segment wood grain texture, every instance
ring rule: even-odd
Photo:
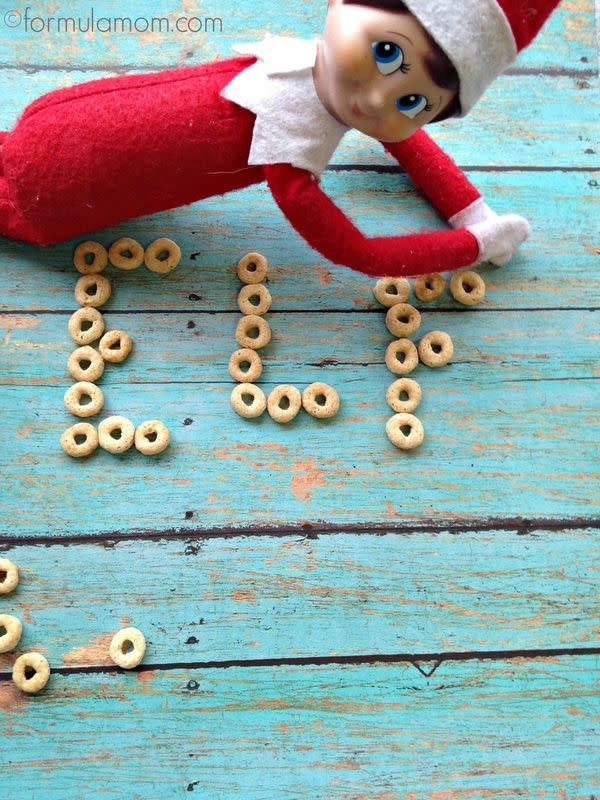
[[[320,257],[291,227],[274,202],[265,185],[138,219],[43,249],[4,240],[0,240],[0,311],[75,310],[73,290],[77,275],[72,265],[73,249],[82,238],[95,238],[107,245],[125,234],[146,243],[167,234],[176,239],[183,250],[182,265],[164,279],[141,269],[127,275],[112,269],[115,280],[114,294],[105,309],[136,311],[238,311],[234,300],[240,285],[233,271],[238,260],[251,249],[265,253],[271,264],[270,288],[274,298],[274,310],[361,310],[378,308],[372,293],[373,279]],[[520,212],[531,221],[532,234],[505,268],[480,267],[488,285],[485,309],[600,308],[600,277],[597,269],[599,236],[600,172],[515,172],[471,174],[471,178],[500,213]],[[443,228],[445,224],[402,175],[353,172],[325,172],[323,187],[366,235],[388,235]],[[432,307],[463,309],[446,292]],[[536,328],[536,313],[531,314],[531,330]]]
[[[427,439],[419,452],[400,454],[385,438],[387,372],[382,359],[388,336],[368,278],[324,260],[289,227],[264,185],[89,234],[106,243],[127,234],[145,243],[168,234],[183,246],[182,265],[164,281],[144,271],[118,276],[106,321],[134,334],[136,351],[127,363],[106,369],[106,413],[122,413],[137,421],[157,415],[170,425],[174,445],[159,459],[98,453],[85,464],[68,459],[58,448],[58,436],[72,420],[63,407],[75,273],[70,263],[75,240],[44,249],[0,240],[0,550],[23,568],[18,592],[0,599],[0,613],[15,613],[25,621],[22,647],[46,652],[55,671],[45,692],[32,698],[17,693],[8,676],[14,655],[0,655],[0,798],[10,800],[206,798],[212,800],[478,800],[526,798],[593,800],[598,794],[598,554],[599,482],[598,281],[600,152],[593,0],[564,0],[545,30],[464,120],[449,121],[428,131],[461,163],[495,211],[521,213],[531,221],[534,234],[505,269],[482,268],[489,290],[482,308],[466,312],[445,295],[425,313],[422,331],[446,328],[455,339],[455,358],[444,371],[418,369]],[[8,130],[27,103],[49,90],[117,73],[155,70],[229,56],[231,43],[262,38],[266,31],[309,37],[321,31],[325,1],[202,4],[121,4],[107,0],[95,15],[222,16],[223,34],[39,34],[9,27],[0,13],[0,130]],[[265,384],[327,380],[342,392],[342,412],[328,424],[301,417],[287,429],[267,419],[244,423],[229,410],[227,362],[237,315],[234,264],[249,249],[261,250],[270,259],[274,341],[266,352]],[[352,131],[343,141],[323,179],[324,188],[365,233],[376,236],[444,226],[379,145]],[[144,668],[126,675],[107,666],[106,651],[113,630],[129,623],[143,628],[150,642]],[[37,16],[88,15],[91,8],[75,2],[68,10],[47,4],[30,9]]]
[[[598,792],[597,752],[593,746],[598,716],[597,658],[588,657],[539,660],[444,662],[427,678],[409,664],[338,667],[231,668],[224,670],[174,670],[116,674],[53,676],[44,695],[29,699],[16,696],[10,684],[0,683],[0,701],[4,707],[5,731],[0,757],[3,775],[11,774],[4,800],[84,798],[93,790],[101,798],[153,800],[181,797],[227,800],[236,796],[245,800],[406,800],[517,798],[588,800]]]
[[[104,0],[102,6],[94,8],[94,20],[103,17],[108,20],[85,33],[92,8],[80,2],[63,8],[43,1],[30,8],[28,17],[37,16],[40,20],[26,27],[24,20],[13,17],[6,22],[1,17],[0,64],[23,65],[39,69],[99,64],[140,68],[150,65],[157,68],[215,59],[229,54],[232,42],[262,39],[266,32],[307,37],[320,35],[326,15],[326,0],[308,0],[300,4],[283,4],[268,0],[255,0],[251,3],[237,3],[233,0],[220,0],[218,4],[199,4],[186,1],[178,9],[165,2],[157,2],[150,7],[141,0],[132,0],[125,6],[115,0]],[[593,69],[594,29],[594,0],[565,0],[553,16],[533,47],[519,56],[516,66],[523,69],[583,71]],[[202,24],[194,23],[199,32],[176,32],[176,19],[194,17]],[[114,17],[131,20],[131,34],[128,22],[121,23],[124,33],[114,33],[120,23],[110,23]],[[59,34],[59,16],[74,19],[74,23],[64,22]],[[18,2],[5,10],[15,7],[24,18],[25,7]],[[207,17],[220,19],[221,23],[204,22]],[[65,32],[77,27],[78,33]],[[48,23],[48,16],[56,20]]]
[[[301,535],[144,541],[44,546],[21,545],[3,552],[21,567],[21,582],[15,594],[2,600],[0,610],[20,617],[25,629],[18,651],[41,650],[56,668],[110,665],[107,642],[118,627],[131,624],[141,629],[149,642],[144,664],[367,655],[381,653],[428,653],[523,650],[600,646],[595,588],[599,581],[600,561],[592,546],[598,531],[576,529],[568,532],[543,530],[524,536],[512,531],[492,531],[389,534],[375,537],[367,528],[361,533],[325,534],[314,540]],[[0,672],[9,671],[15,655],[0,655]]]

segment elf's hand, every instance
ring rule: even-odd
[[[479,257],[477,263],[488,261],[498,266],[502,266],[509,262],[519,245],[529,237],[531,230],[529,223],[525,218],[515,214],[499,215],[486,204],[482,197],[448,220],[451,226],[455,228],[464,227],[474,235],[479,245]]]

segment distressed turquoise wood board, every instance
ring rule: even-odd
[[[128,18],[132,19],[132,33],[104,33],[96,25],[93,31],[77,34],[58,32],[58,22],[47,22],[48,17],[69,17],[79,20],[84,31],[92,8],[79,2],[63,8],[44,1],[29,8],[28,17],[38,16],[41,21],[25,27],[25,4],[16,2],[12,7],[21,15],[1,19],[0,64],[40,68],[107,65],[137,70],[149,64],[158,68],[191,64],[229,55],[232,42],[263,39],[265,32],[306,37],[320,35],[326,15],[326,0],[308,0],[300,4],[276,3],[271,0],[255,0],[251,3],[237,3],[233,0],[222,0],[217,4],[185,3],[177,9],[162,1],[150,7],[141,0],[133,0],[125,7],[116,0],[104,0],[101,7],[94,7],[94,17]],[[534,47],[520,55],[516,67],[524,69],[574,71],[594,68],[593,58],[595,22],[593,0],[566,0],[537,40]],[[195,17],[203,22],[202,31],[180,33],[175,30],[176,20]],[[154,29],[143,21],[153,18],[169,18],[170,28],[155,22]],[[205,17],[222,19],[222,25],[209,23],[204,24]]]
[[[151,461],[133,450],[119,457],[98,451],[84,463],[67,457],[57,445],[61,434],[73,421],[62,408],[63,387],[3,387],[4,430],[10,432],[11,456],[4,468],[3,522],[15,536],[88,534],[119,530],[150,530],[186,526],[191,529],[296,524],[313,521],[335,524],[385,522],[400,524],[449,519],[486,520],[498,518],[593,519],[598,513],[598,380],[466,386],[457,366],[441,377],[422,374],[421,384],[426,399],[418,413],[428,433],[420,449],[406,454],[393,447],[385,437],[385,423],[391,413],[385,401],[386,367],[375,366],[367,370],[324,371],[306,372],[301,387],[315,378],[330,379],[342,396],[343,408],[334,420],[318,422],[305,415],[283,428],[266,416],[240,424],[228,405],[232,383],[176,384],[116,384],[106,391],[105,415],[122,414],[137,424],[148,418],[161,418],[172,432],[172,447]],[[564,397],[564,385],[571,386],[571,397]],[[35,514],[23,514],[23,507],[35,509]],[[465,366],[467,374],[478,367]]]
[[[183,246],[182,264],[170,277],[117,273],[106,320],[134,335],[136,351],[124,365],[110,366],[102,380],[109,413],[162,418],[172,428],[173,446],[157,459],[99,453],[83,464],[69,459],[58,448],[58,436],[72,420],[63,407],[75,273],[70,261],[76,240],[42,249],[0,240],[0,552],[20,564],[23,579],[15,595],[0,599],[0,613],[15,613],[25,621],[22,648],[46,652],[55,673],[40,697],[18,695],[9,680],[13,655],[0,655],[0,767],[2,800],[198,797],[244,800],[483,800],[520,797],[588,800],[600,794],[598,747],[598,536],[600,459],[598,358],[599,134],[593,0],[565,0],[542,35],[464,120],[449,121],[429,131],[463,167],[496,211],[521,213],[532,222],[533,235],[505,269],[482,268],[489,292],[481,308],[466,311],[445,295],[425,311],[422,330],[447,329],[456,341],[453,363],[442,371],[418,369],[427,439],[416,453],[401,454],[385,439],[385,389],[392,378],[382,362],[388,335],[368,278],[322,259],[290,228],[264,185],[89,234],[106,244],[126,234],[144,242],[169,234]],[[27,34],[0,22],[0,130],[9,129],[28,102],[51,89],[117,73],[146,71],[228,57],[232,42],[262,38],[265,31],[310,37],[321,30],[326,2],[195,5],[123,8],[111,0],[94,14],[222,16],[226,28],[220,36]],[[270,258],[274,341],[265,352],[264,387],[326,379],[342,393],[342,412],[327,424],[302,417],[284,429],[268,419],[243,422],[230,411],[227,365],[237,318],[234,264],[250,248]],[[322,181],[325,189],[366,234],[381,235],[445,226],[379,145],[354,132],[345,137]],[[136,674],[122,674],[107,665],[106,647],[115,628],[137,624],[149,638],[145,664]],[[37,15],[89,14],[78,2],[70,7],[36,6]]]
[[[363,274],[329,262],[307,244],[288,223],[264,185],[168,211],[88,234],[107,245],[124,234],[146,243],[163,234],[176,238],[183,250],[182,265],[164,279],[141,269],[127,275],[111,269],[115,291],[105,309],[143,310],[220,311],[237,312],[236,295],[240,285],[235,275],[235,264],[249,249],[263,251],[272,264],[269,285],[276,310],[359,310],[379,308],[372,294],[374,280]],[[600,227],[600,172],[550,172],[472,172],[470,178],[501,213],[520,212],[530,220],[533,234],[505,268],[481,267],[488,287],[483,309],[600,308],[600,276],[597,268]],[[441,229],[445,225],[402,175],[346,171],[324,173],[323,187],[366,235],[407,233],[426,228]],[[71,311],[76,307],[72,292],[78,275],[72,265],[73,251],[81,238],[41,249],[1,239],[0,243],[0,313],[36,310]],[[431,306],[465,310],[446,292]]]
[[[598,169],[600,162],[600,146],[597,125],[596,82],[589,77],[527,73],[518,75],[506,74],[497,80],[469,117],[431,126],[428,132],[462,165],[491,167],[545,167],[572,170],[582,168]],[[26,105],[44,93],[83,82],[112,76],[116,72],[79,70],[26,73],[17,69],[0,70],[0,95],[3,99],[0,115],[0,130],[11,130]],[[332,165],[398,165],[380,144],[356,131],[350,131],[343,138],[332,159]],[[504,134],[508,126],[515,134],[507,139]],[[565,96],[573,99],[565,104]],[[523,97],[529,98],[524,106]]]
[[[311,800],[454,798],[485,800],[499,797],[586,800],[596,795],[598,784],[597,759],[592,748],[599,707],[597,686],[590,679],[598,659],[587,657],[509,661],[445,661],[427,678],[410,663],[344,666],[283,666],[278,668],[168,669],[128,674],[111,673],[55,675],[46,692],[52,697],[29,700],[15,694],[10,684],[0,684],[0,702],[5,709],[6,744],[0,752],[0,763],[21,797],[39,796],[47,800],[91,796],[120,799],[198,797],[210,800],[292,798]]]
[[[530,311],[432,310],[421,306],[422,323],[418,332],[412,338],[416,341],[431,329],[449,331],[454,341],[454,355],[448,367],[434,371],[420,364],[411,375],[432,388],[450,394],[452,402],[480,386],[482,374],[488,387],[495,387],[504,401],[510,398],[506,384],[517,385],[546,407],[554,393],[557,399],[569,401],[568,382],[582,380],[594,375],[600,354],[597,310],[537,311],[534,329],[529,327]],[[266,317],[272,331],[272,341],[260,351],[265,369],[258,383],[268,385],[294,380],[311,382],[327,375],[334,383],[338,375],[370,382],[372,397],[371,408],[379,408],[376,399],[396,377],[384,367],[385,349],[394,338],[385,326],[385,308],[360,313],[334,312],[269,312]],[[134,349],[126,361],[118,365],[107,364],[98,385],[110,392],[113,385],[195,383],[200,392],[205,382],[219,382],[234,386],[228,370],[229,355],[238,347],[234,339],[240,312],[186,313],[108,311],[104,315],[106,329],[126,330],[134,340]],[[2,367],[0,385],[56,387],[64,391],[74,382],[66,368],[67,359],[76,346],[66,329],[70,312],[55,314],[8,314],[0,316]],[[344,398],[349,409],[356,403],[351,389]],[[557,380],[568,385],[547,386]],[[62,402],[54,413],[63,410]]]
[[[41,650],[55,668],[111,666],[107,648],[113,632],[123,624],[132,624],[144,631],[148,642],[145,665],[188,662],[352,656],[364,657],[374,653],[438,653],[461,651],[511,651],[598,646],[597,601],[592,590],[599,580],[600,560],[593,550],[595,530],[538,530],[526,534],[502,530],[372,535],[368,528],[360,533],[322,533],[317,537],[264,535],[197,540],[182,534],[175,539],[111,541],[105,538],[96,543],[13,546],[8,555],[22,566],[22,580],[16,593],[0,603],[4,613],[21,610],[25,631],[18,651]],[[15,656],[0,654],[0,672],[9,672]]]

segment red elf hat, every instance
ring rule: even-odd
[[[516,58],[519,52],[531,43],[560,0],[403,0],[406,6],[448,56],[456,69],[460,80],[460,92],[461,116],[465,116],[486,89]]]

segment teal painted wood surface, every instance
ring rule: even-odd
[[[236,296],[239,286],[234,267],[245,252],[256,249],[268,256],[273,267],[269,284],[274,300],[273,309],[307,311],[380,309],[372,294],[374,282],[367,276],[325,260],[295,233],[263,185],[159,214],[148,216],[90,234],[107,245],[125,234],[147,244],[159,235],[169,234],[178,240],[184,253],[181,266],[165,279],[141,269],[130,274],[109,270],[115,280],[114,295],[105,306],[106,310],[199,311],[237,313]],[[600,171],[576,172],[476,172],[469,176],[500,213],[520,212],[532,222],[532,237],[524,243],[506,268],[481,267],[489,289],[482,308],[522,309],[567,308],[600,308],[600,278],[597,268],[600,227]],[[370,235],[405,233],[425,228],[440,229],[445,225],[402,175],[353,172],[326,172],[322,180],[325,189],[364,232]],[[78,276],[72,264],[72,252],[80,238],[40,250],[4,240],[0,241],[0,311],[52,310],[72,313],[76,306],[72,292]],[[464,310],[446,293],[431,306]],[[537,324],[532,313],[532,329]]]
[[[91,234],[106,243],[127,234],[146,242],[171,234],[183,247],[182,265],[165,280],[144,272],[117,276],[106,322],[132,332],[137,349],[127,363],[106,369],[106,413],[162,417],[172,429],[173,446],[159,459],[98,453],[86,463],[72,462],[57,447],[58,436],[71,420],[63,407],[75,273],[70,260],[75,241],[41,249],[0,240],[0,551],[20,564],[23,579],[15,595],[0,598],[0,613],[15,613],[25,621],[22,647],[47,653],[55,674],[40,697],[19,696],[9,680],[14,654],[0,656],[0,767],[2,800],[189,797],[284,800],[475,800],[523,797],[589,800],[598,795],[598,487],[599,483],[598,282],[600,150],[593,0],[565,0],[541,36],[464,120],[449,121],[429,131],[463,167],[496,211],[521,213],[531,221],[534,234],[505,269],[482,268],[489,290],[482,308],[466,311],[446,295],[424,311],[423,331],[441,327],[454,335],[456,350],[452,365],[438,372],[419,367],[427,441],[417,453],[401,454],[386,441],[384,389],[392,378],[382,362],[388,336],[368,278],[322,259],[292,231],[263,185]],[[269,0],[239,5],[225,0],[216,8],[185,3],[181,15],[220,15],[226,23],[223,35],[38,35],[0,24],[0,130],[10,129],[24,105],[46,91],[118,72],[154,70],[228,56],[231,42],[261,38],[266,31],[311,37],[321,29],[326,2],[281,5]],[[264,386],[328,379],[342,394],[341,415],[325,425],[302,417],[285,429],[266,419],[243,423],[229,410],[227,362],[237,315],[234,264],[250,248],[264,252],[270,259],[274,341],[265,352]],[[354,132],[345,138],[323,178],[324,188],[367,234],[381,235],[445,225],[377,144]],[[123,675],[107,666],[106,649],[112,631],[124,624],[140,625],[149,642],[144,668]],[[142,16],[151,13],[137,1],[125,10],[111,0],[95,14]],[[77,2],[67,10],[43,5],[31,10],[40,16],[90,13]],[[151,14],[180,14],[159,2]]]
[[[514,531],[477,531],[372,535],[367,528],[363,533],[322,534],[317,538],[278,536],[214,538],[198,542],[194,537],[152,542],[145,540],[45,546],[20,545],[7,554],[22,567],[22,580],[16,594],[3,600],[1,610],[22,616],[25,631],[18,651],[41,650],[55,668],[109,665],[108,642],[122,624],[132,624],[144,631],[148,642],[145,664],[369,655],[375,653],[439,653],[451,651],[492,651],[597,646],[597,599],[593,591],[599,580],[600,560],[594,550],[595,530],[537,531],[523,536]],[[0,672],[9,672],[13,654],[0,655]]]
[[[86,798],[91,795],[114,800],[187,797],[211,800],[293,798],[312,800],[364,800],[529,798],[587,800],[598,793],[598,769],[591,743],[597,735],[598,687],[589,677],[597,667],[597,659],[589,657],[534,660],[443,662],[428,679],[411,664],[340,667],[303,667],[158,670],[133,674],[75,674],[54,677],[46,692],[54,698],[29,700],[16,695],[10,684],[0,684],[0,702],[6,710],[6,744],[0,754],[3,776],[11,775],[11,797]]]

